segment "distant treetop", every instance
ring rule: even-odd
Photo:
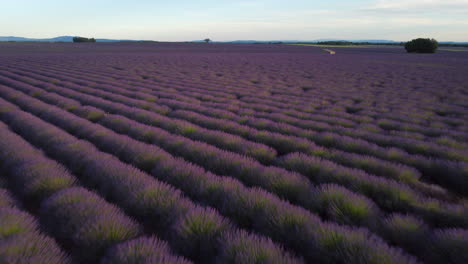
[[[73,42],[77,43],[88,42],[95,42],[97,41],[93,38],[76,37],[73,37]]]
[[[410,53],[414,52],[419,53],[435,53],[438,47],[438,43],[435,39],[423,38],[418,38],[412,40],[408,42],[406,42],[405,47],[406,51]]]

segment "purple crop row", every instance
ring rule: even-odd
[[[293,118],[283,114],[271,113],[255,113],[251,116],[261,118],[268,119],[275,122],[279,125],[290,125],[295,129],[299,129],[303,131],[308,131],[302,133],[311,133],[312,131],[325,132],[331,132],[352,137],[358,139],[365,139],[365,140],[383,147],[398,147],[403,149],[412,154],[417,154],[432,157],[453,160],[467,161],[466,155],[466,151],[462,151],[444,146],[434,143],[425,141],[399,137],[390,135],[384,135],[380,133],[372,133],[368,132],[364,133],[359,129],[353,129],[341,127],[335,127],[325,126],[321,123],[313,121],[306,121]],[[461,142],[466,138],[460,138]]]
[[[381,208],[392,211],[399,211],[416,213],[421,216],[428,222],[436,226],[455,226],[468,227],[468,211],[464,205],[458,205],[440,202],[439,200],[428,198],[424,198],[413,191],[406,185],[398,184],[397,182],[369,175],[361,171],[344,167],[329,161],[299,153],[292,153],[282,157],[278,161],[279,165],[290,170],[295,171],[307,176],[315,183],[336,183],[344,186],[351,190],[365,195],[369,197],[378,204]]]
[[[108,115],[104,116],[104,113],[98,109],[86,106],[72,111],[83,117],[88,118],[96,116],[100,123],[105,125],[108,123],[112,129],[114,127],[117,121],[118,127],[127,127],[128,120],[125,120],[118,116],[114,116]],[[134,132],[129,133],[137,138],[144,138],[145,140],[152,141],[151,135],[154,135],[154,131],[149,131],[150,128],[142,128],[137,123],[128,124],[128,127],[133,127],[135,128]],[[54,104],[61,104],[56,100],[60,100],[56,97],[46,95],[46,94],[42,94],[38,97]],[[136,160],[140,159],[142,161],[128,160],[143,169],[147,169],[152,167],[142,163],[144,161],[137,156]],[[102,146],[100,142],[104,143],[104,146],[111,145],[106,143],[105,144],[106,140],[101,137],[101,138],[93,140],[98,146]],[[375,226],[376,214],[372,212],[369,217],[374,218],[369,221],[374,223],[368,225],[372,227]],[[90,135],[95,134],[91,131],[85,131],[78,134],[80,135]],[[320,205],[322,211],[331,206],[331,205],[323,206],[325,205]],[[149,147],[147,151],[143,150],[144,146],[139,148],[144,152],[147,153],[151,152]],[[374,206],[372,205],[367,206],[371,210],[375,211]],[[355,225],[362,225],[360,221],[356,221]],[[124,142],[116,142],[122,146],[126,143]],[[373,203],[371,202],[365,201],[366,204]],[[86,127],[83,123],[80,127]],[[137,143],[133,143],[130,145],[138,145]],[[124,161],[129,159],[124,157]],[[356,200],[359,200],[355,194]],[[64,104],[63,108],[67,108]],[[114,142],[116,138],[112,138]]]
[[[339,163],[343,163],[348,166],[357,166],[357,168],[362,168],[372,173],[391,177],[406,182],[417,180],[420,176],[418,172],[412,168],[399,165],[373,158],[373,162],[366,161],[364,156],[335,150],[331,150],[320,147],[311,142],[294,135],[286,135],[266,130],[258,130],[254,128],[228,120],[223,120],[205,116],[192,111],[180,110],[170,112],[169,116],[189,121],[192,123],[211,129],[225,131],[223,132],[239,135],[245,137],[254,141],[261,142],[267,145],[272,146],[283,154],[298,151],[314,155],[319,155],[325,158],[329,158]],[[258,119],[252,120],[250,122],[254,123],[261,129],[266,124],[272,122],[267,120]],[[280,125],[286,130],[291,130],[287,125]],[[356,157],[351,162],[351,157]]]
[[[170,68],[167,69],[169,70],[168,73],[171,73],[172,69]],[[128,65],[131,67],[135,66],[135,64],[133,65]],[[184,61],[187,62],[191,62],[190,60],[188,61]],[[231,67],[235,65],[230,65],[230,67]],[[365,91],[360,91],[360,93],[361,93]],[[213,61],[212,62],[212,63],[216,61],[217,60]],[[81,67],[82,70],[84,67]],[[96,69],[99,69],[97,66]],[[152,66],[151,64],[150,68]],[[80,70],[78,69],[77,69],[75,70]]]
[[[0,160],[2,161],[1,168],[9,174],[10,183],[16,191],[20,191],[26,202],[41,202],[40,209],[40,218],[41,226],[49,232],[71,251],[72,256],[83,262],[97,260],[108,247],[136,236],[141,233],[141,228],[132,220],[123,214],[119,209],[105,201],[95,194],[83,188],[73,187],[76,179],[61,166],[54,161],[48,159],[21,138],[10,131],[1,122],[0,129],[2,136],[0,143],[2,150]],[[13,225],[29,220],[24,218],[24,213],[12,218],[4,218],[0,212],[0,229],[8,233],[0,232],[4,236],[14,235],[10,231],[21,232],[26,228],[21,225],[15,229]],[[46,240],[48,246],[52,256],[57,253],[54,244]],[[11,205],[11,199],[5,200],[4,195],[0,195],[0,207],[8,201]],[[53,263],[57,261],[47,260],[48,253],[40,252],[47,259],[38,263]],[[4,111],[12,111],[11,107],[7,105]],[[32,258],[29,263],[37,263]],[[16,246],[23,247],[19,241]],[[24,250],[30,249],[25,245]],[[11,260],[15,257],[10,255]],[[17,263],[12,261],[7,263]]]
[[[310,116],[310,115],[309,114],[309,116]],[[315,116],[315,115],[314,114],[314,116]],[[446,131],[445,130],[445,132],[446,132]]]
[[[233,167],[232,160],[236,160],[236,157],[228,158],[223,163],[221,157],[227,155],[226,153],[215,154],[208,156],[208,147],[201,145],[200,147],[196,144],[188,142],[182,138],[179,138],[164,131],[158,130],[156,138],[155,132],[149,132],[150,129],[156,129],[146,127],[137,123],[128,124],[129,121],[122,118],[117,118],[108,117],[104,118],[111,121],[101,121],[108,126],[120,132],[124,132],[147,141],[156,142],[172,152],[190,159],[190,160],[194,161],[203,166],[207,166],[208,163],[212,163],[211,167],[208,167],[211,169],[217,164],[213,162],[216,158],[220,162],[218,174],[219,173],[223,174],[230,165],[232,169],[228,171],[231,175],[233,173],[245,181],[249,180],[251,184],[263,186],[270,190],[274,191],[276,193],[284,195],[292,194],[297,196],[285,196],[288,197],[292,197],[292,201],[296,201],[300,197],[301,193],[290,191],[288,192],[291,188],[290,176],[283,181],[287,183],[285,191],[281,192],[281,189],[276,189],[273,181],[267,185],[260,182],[252,182],[254,179],[253,175],[257,176],[261,173],[260,166],[258,170],[250,163],[244,166],[244,170],[245,172],[237,170],[238,165]],[[380,197],[379,192],[374,191],[372,196],[374,199],[378,199],[379,205],[391,210],[397,209],[398,210],[407,210],[413,207],[411,204],[418,200],[417,195],[406,188],[400,188],[394,182],[388,186],[394,186],[393,191],[388,190],[388,198],[384,198]],[[407,193],[411,193],[411,199],[402,201],[396,194],[400,192],[400,189]],[[305,180],[298,180],[296,191],[300,188],[308,187],[304,184],[300,185],[299,183]],[[114,109],[119,109],[119,113],[129,114],[121,107],[114,107]],[[306,208],[310,208],[311,203],[306,200],[303,204]],[[192,147],[180,148],[182,139],[185,145],[188,144]],[[197,154],[195,155],[191,155],[192,152],[203,147],[203,151],[194,152]],[[443,225],[447,223],[439,220],[440,221],[430,221],[432,222],[439,223]],[[82,101],[84,96],[75,96],[76,99]],[[267,180],[269,175],[268,172],[264,172]],[[242,176],[251,174],[244,174],[248,173],[252,171],[252,176]],[[137,118],[141,116],[136,115],[130,117]],[[456,218],[459,213],[455,211],[455,218]],[[450,211],[447,213],[450,215],[454,214]],[[378,191],[378,186],[373,187]],[[303,197],[306,197],[306,192],[304,192]],[[458,225],[460,223],[457,222],[452,224]],[[436,216],[436,220],[440,218],[440,216]],[[129,125],[122,124],[122,122],[125,122]],[[101,104],[98,103],[97,106],[101,106]],[[382,184],[386,182],[381,180]],[[214,167],[215,171],[218,167]],[[365,193],[364,191],[359,189],[360,191]],[[441,216],[445,216],[443,212]],[[356,175],[356,172],[351,174]],[[367,176],[364,179],[371,177]],[[212,149],[211,152],[216,151]],[[272,189],[268,188],[270,185]],[[390,204],[389,201],[393,201]]]
[[[292,201],[297,201],[305,204],[309,204],[307,201],[311,188],[306,178],[274,167],[267,167],[252,159],[236,154],[218,149],[212,146],[199,142],[190,140],[183,137],[171,134],[165,130],[154,127],[149,127],[158,132],[143,136],[144,139],[162,146],[169,151],[175,154],[180,155],[189,160],[216,172],[222,175],[226,174],[233,175],[241,179],[250,185],[258,185],[273,191],[284,197],[288,197]],[[102,109],[108,112],[113,113],[120,114],[144,123],[152,124],[153,117],[157,114],[128,107],[124,105],[107,101],[103,99],[90,96],[66,89],[54,89],[53,91],[62,95],[68,96],[84,104],[88,104]],[[116,131],[123,133],[122,129],[132,128],[130,127],[119,125],[119,122],[132,121],[121,117],[107,119],[116,121],[109,122]],[[15,87],[24,89],[24,91],[33,91],[34,87],[21,86],[17,83]],[[135,129],[135,133],[141,138],[142,133]],[[145,126],[135,122],[135,125]],[[6,91],[4,87],[1,91]]]
[[[331,160],[340,164],[351,167],[362,169],[367,172],[392,178],[396,180],[411,184],[418,180],[420,176],[418,172],[411,168],[403,165],[392,163],[377,159],[371,156],[363,156],[351,153],[319,147],[307,140],[292,136],[259,130],[231,121],[205,116],[192,111],[177,110],[170,113],[170,115],[180,119],[184,119],[206,128],[222,130],[228,133],[239,135],[275,148],[280,153],[301,152]],[[439,182],[447,181],[445,185],[449,185],[453,181],[459,190],[464,190],[465,183],[463,181],[464,177],[457,177],[458,174],[463,173],[463,169],[458,165],[452,163],[423,159],[423,157],[409,161],[402,158],[394,159],[415,165],[420,169],[430,175],[440,175],[438,179]],[[430,194],[434,192],[436,196],[444,196],[444,193],[434,189],[429,186],[425,186],[418,182],[416,188],[423,192]],[[274,127],[278,128],[285,127],[284,131],[291,131],[291,127],[282,126],[280,127],[268,121],[260,120],[252,123],[261,129],[265,128],[266,124],[270,124],[269,129]],[[446,176],[446,171],[452,171],[451,178]],[[300,130],[296,133],[303,133]]]
[[[388,247],[375,237],[362,230],[352,230],[330,224],[321,223],[317,218],[298,208],[289,206],[285,203],[259,190],[249,191],[231,179],[210,176],[194,167],[184,166],[179,165],[177,160],[167,160],[153,168],[153,173],[173,182],[178,182],[178,185],[185,186],[184,191],[190,192],[192,196],[197,196],[210,203],[216,203],[223,213],[230,215],[237,214],[238,222],[243,221],[243,226],[252,226],[256,230],[284,243],[289,247],[294,248],[308,259],[317,259],[368,258],[397,258],[406,261],[401,254]],[[348,252],[344,248],[356,247],[361,250],[345,253],[348,255],[335,255],[321,247],[329,233],[341,236],[340,243],[335,247],[343,247],[344,252]],[[67,126],[72,126],[83,129],[83,124],[76,125],[69,116],[66,120]],[[127,153],[132,149],[136,149],[136,144],[132,142],[124,147]],[[287,227],[293,220],[298,229],[293,232]],[[107,144],[103,132],[97,135],[103,145]],[[201,180],[212,186],[208,189],[201,186]],[[52,114],[51,109],[54,107],[44,108],[44,115],[48,111],[48,115]],[[114,148],[118,138],[113,135],[113,139],[108,142],[114,142]],[[311,247],[321,251],[318,256],[314,250],[310,251]],[[149,154],[144,150],[140,155]],[[287,215],[294,218],[281,218]],[[303,245],[305,241],[309,241],[307,246]],[[33,107],[29,102],[27,107]],[[123,194],[120,190],[115,193]],[[263,211],[260,215],[259,209]],[[365,252],[360,251],[366,248]]]
[[[150,132],[150,128],[145,128],[135,123],[130,124],[128,120],[123,119],[119,117],[106,116],[101,119],[100,122],[114,129],[116,129],[121,133],[123,128],[130,127],[134,128],[133,132],[125,131],[122,132],[129,133],[133,136],[137,138],[143,138],[148,141],[155,141],[154,135],[155,133],[154,131]],[[163,140],[165,139],[160,140],[162,143],[167,145],[167,142],[175,142],[177,147],[181,146],[178,142],[177,138],[169,140]],[[86,113],[81,113],[81,115],[88,118],[93,111],[91,110]],[[166,139],[172,136],[166,132],[159,131],[158,134],[165,134]],[[94,111],[96,114],[96,116],[103,116],[103,113],[99,114],[98,112]],[[182,148],[183,149],[196,149],[192,147]],[[95,142],[103,142],[102,138],[100,141],[96,140]],[[254,173],[252,176],[245,178],[250,178],[254,177]],[[140,165],[144,167],[146,166]],[[200,152],[202,154],[204,153]]]
[[[115,208],[95,195],[81,188],[72,187],[77,180],[61,166],[54,161],[48,159],[21,138],[10,131],[2,123],[0,129],[2,136],[0,143],[2,150],[0,160],[2,160],[1,169],[9,175],[10,183],[16,191],[20,192],[21,197],[27,202],[41,203],[40,216],[41,225],[57,238],[61,243],[73,248],[72,255],[84,262],[98,257],[109,246],[116,242],[123,241],[137,234],[140,230],[131,220]],[[12,221],[16,218],[0,221],[0,228],[8,232],[16,229],[12,226],[13,222],[4,222],[7,220]],[[88,200],[93,203],[79,204],[79,199]],[[21,224],[25,219],[22,214],[16,221]],[[75,193],[72,200],[66,194]],[[61,208],[54,210],[50,208],[55,205]],[[23,228],[21,225],[17,229],[23,232]],[[63,202],[58,206],[57,201]],[[37,230],[36,223],[33,230]],[[55,249],[51,248],[52,254]],[[17,244],[19,248],[22,244]]]
[[[226,53],[205,54],[189,53],[165,54],[158,52],[141,54],[133,53],[100,55],[94,52],[78,57],[63,53],[52,56],[32,56],[24,57],[6,56],[2,62],[7,72],[16,67],[27,74],[31,71],[49,73],[51,78],[63,72],[67,79],[63,84],[68,85],[74,83],[108,91],[135,99],[145,101],[145,93],[151,97],[147,102],[155,101],[152,89],[161,94],[162,102],[167,100],[185,102],[199,108],[206,108],[206,118],[214,109],[227,116],[229,111],[238,111],[237,105],[250,106],[241,102],[252,97],[261,99],[264,103],[280,101],[284,104],[273,104],[277,109],[275,114],[308,120],[308,116],[319,115],[325,119],[328,115],[363,124],[355,129],[374,131],[365,135],[382,139],[414,138],[413,144],[429,139],[422,134],[392,129],[393,124],[383,126],[390,130],[386,132],[374,122],[383,118],[392,122],[413,123],[431,128],[465,132],[463,122],[464,107],[461,81],[467,79],[454,71],[448,79],[434,71],[434,76],[425,74],[411,75],[418,60],[408,59],[407,67],[393,67],[397,61],[381,61],[376,65],[374,56],[368,56],[359,63],[350,63],[345,54],[330,60],[323,60],[317,56],[314,60],[305,60],[301,57],[290,54],[286,56],[249,54],[231,56]],[[463,237],[467,235],[460,229],[432,230],[422,221],[409,215],[382,216],[376,232],[387,240],[426,260],[432,254],[437,255],[428,259],[429,263],[448,261],[464,263]],[[341,186],[320,185],[313,194],[317,202],[316,210],[322,217],[341,223],[372,227],[377,211],[372,201]],[[392,165],[392,173],[398,173],[397,165],[373,158],[378,164],[365,167],[367,162],[358,160],[363,156],[325,148],[317,148],[310,155],[339,160],[338,164],[355,167],[363,166],[368,172],[381,170],[385,173],[371,173],[388,177],[397,177],[382,169]],[[52,105],[53,104],[94,122],[102,122],[104,114],[102,110],[83,106],[75,101],[52,94],[38,94],[36,90],[30,94]],[[210,200],[208,191],[191,190],[197,181],[178,182],[175,178],[176,186],[186,186],[183,190],[193,198],[201,201]],[[409,185],[416,190],[446,199],[451,199],[451,194],[445,197],[444,190],[430,189],[434,187],[418,181],[410,181]],[[320,169],[321,174],[326,176],[336,171],[339,176],[352,177],[363,172],[339,166],[332,171]],[[463,151],[463,146],[451,139],[453,132],[448,132],[449,137],[440,138],[442,144]],[[445,171],[442,165],[434,174],[456,178],[462,170]],[[216,201],[206,201],[237,222],[240,217],[231,217],[219,204],[223,197],[220,193]],[[154,174],[170,183],[175,166],[170,165],[164,176]],[[419,166],[425,180],[432,172],[430,166]],[[48,87],[34,77],[24,81]],[[237,113],[241,115],[261,113],[247,109]],[[332,70],[335,76],[328,79],[324,66]],[[312,81],[303,83],[298,77],[302,74]],[[251,102],[252,106],[261,110],[276,110],[255,105]],[[448,88],[441,92],[434,88],[442,85]],[[417,246],[406,241],[421,241]],[[384,138],[377,135],[378,131],[385,133]],[[436,211],[440,211],[439,203],[435,202]],[[371,60],[369,68],[361,67]],[[30,66],[30,61],[38,61],[35,66]],[[401,179],[405,179],[405,172],[400,172]],[[320,61],[315,65],[305,61]],[[253,223],[249,228],[260,229]],[[381,73],[375,68],[386,68]],[[47,112],[39,117],[46,119]],[[419,165],[429,165],[421,160]],[[348,136],[354,137],[350,129]],[[43,64],[45,57],[49,63]],[[141,107],[149,107],[142,102]],[[331,155],[332,151],[341,155]],[[428,153],[436,151],[433,147]],[[124,100],[121,96],[115,100]],[[203,173],[194,175],[203,177]],[[287,110],[288,106],[295,110]],[[279,57],[283,60],[278,64]],[[340,79],[347,80],[346,84]],[[264,113],[273,117],[271,113]]]
[[[82,68],[83,68],[83,67],[82,66]],[[169,70],[170,70],[170,69],[169,68]],[[126,71],[126,73],[127,73],[127,72]]]
[[[82,89],[84,89],[83,87]],[[297,149],[296,150],[297,152]]]
[[[442,197],[446,196],[446,192],[438,187],[419,182],[420,173],[411,167],[378,159],[371,156],[365,156],[316,146],[312,143],[300,138],[272,132],[267,132],[236,123],[232,121],[219,119],[205,116],[192,111],[177,110],[170,113],[169,116],[186,120],[206,128],[221,130],[225,132],[242,136],[254,141],[260,142],[273,147],[282,153],[301,152],[311,155],[327,159],[342,165],[364,170],[369,173],[391,178],[404,183],[408,184],[414,188],[428,195],[438,197]],[[260,120],[255,123],[261,127],[264,123]],[[294,131],[289,126],[281,125],[290,131]],[[301,134],[300,129],[297,134]]]
[[[152,115],[151,124],[162,128],[172,133],[181,135],[195,140],[202,141],[227,150],[252,157],[263,163],[271,163],[276,157],[276,151],[273,149],[264,145],[246,140],[238,136],[227,134],[223,132],[210,130],[194,125],[182,120],[171,119],[159,114],[159,111],[154,111],[150,108],[145,107],[140,105],[140,108],[154,112]],[[83,92],[99,97],[121,103],[131,107],[136,105],[131,103],[129,104],[124,101],[126,100],[118,100],[119,96],[110,93],[97,90],[89,89],[85,87],[74,85],[65,85],[64,87]],[[17,83],[13,84],[11,80],[2,78],[0,81],[13,85],[17,85]]]
[[[353,194],[345,190],[346,189],[341,190],[340,187],[335,187],[334,186],[331,197],[328,193],[330,192],[330,188],[327,188],[318,194],[317,197],[324,202],[320,202],[320,206],[323,207],[321,210],[323,214],[329,214],[329,217],[333,219],[338,222],[349,224],[351,223],[359,225],[362,222],[369,222],[364,224],[365,225],[370,226],[375,225],[375,215],[372,215],[374,210],[372,209],[373,203],[369,203],[364,199],[357,197],[353,198]],[[347,203],[347,201],[343,198],[336,200],[336,193],[340,194],[341,197],[346,196],[346,198],[354,202]],[[361,214],[367,210],[371,214],[369,215]],[[357,208],[361,208],[356,210],[361,213],[355,214],[352,213]],[[101,136],[101,140],[96,140],[96,142],[101,142],[105,141]],[[83,134],[91,134],[91,132],[83,132]],[[334,210],[334,214],[332,211],[329,210]],[[370,220],[373,223],[369,223]]]
[[[236,259],[236,254],[255,259],[267,256],[281,257],[281,261],[285,263],[295,263],[300,261],[291,257],[275,244],[271,243],[268,239],[238,231],[227,220],[211,209],[198,206],[182,196],[180,192],[165,184],[158,182],[148,175],[132,167],[122,163],[112,156],[98,151],[91,144],[76,139],[64,132],[28,114],[18,110],[14,110],[12,105],[0,99],[0,105],[1,109],[11,108],[0,113],[0,118],[8,122],[13,129],[32,142],[40,146],[50,155],[58,159],[74,171],[88,185],[98,189],[103,196],[119,205],[146,225],[151,226],[158,234],[168,239],[171,245],[184,255],[196,260],[206,260],[214,258],[220,252],[227,252],[223,258],[230,259]],[[224,237],[235,237],[244,243],[255,245],[256,251],[245,248],[237,248],[235,244],[231,244]],[[99,239],[95,237],[97,244]]]
[[[9,175],[8,182],[16,194],[23,199],[35,206],[39,205],[40,202],[59,190],[74,186],[76,182],[76,178],[67,171],[63,166],[56,162],[45,157],[39,150],[35,149],[21,138],[12,132],[2,123],[0,127],[2,137],[0,139],[0,147],[2,150],[0,153],[0,167],[3,173]],[[6,107],[1,109],[1,113],[10,111],[14,108]]]
[[[306,118],[316,118],[317,115],[310,115],[309,113],[306,115],[305,116],[303,112],[303,117]],[[450,130],[444,130],[437,133],[452,133],[452,131]],[[248,99],[250,100],[254,100],[261,97],[261,95],[256,95],[256,97],[257,98],[253,99],[249,97]],[[328,115],[330,115],[330,112],[328,112],[323,115],[324,118],[327,118]],[[352,119],[353,115],[348,114],[346,117],[348,119]],[[186,90],[191,88],[189,87],[184,87],[184,90],[180,90],[181,93],[183,93],[185,89]],[[275,103],[278,101],[272,101],[268,102],[268,101],[266,103],[270,104],[270,105]],[[290,103],[289,106],[286,106],[286,109],[288,109],[288,112],[291,112],[290,107]],[[206,89],[204,86],[205,89],[199,90],[202,92],[206,92]],[[315,111],[313,112],[319,115],[322,113]],[[302,104],[308,103],[306,102],[302,102]],[[337,112],[335,112],[335,115],[339,113]],[[268,97],[264,97],[267,99],[268,99]]]
[[[357,124],[353,122],[348,119],[337,117],[331,117],[325,114],[327,113],[321,114],[320,112],[311,110],[308,113],[307,119],[300,119],[303,124],[306,125],[310,122],[321,122],[327,124],[331,126],[339,126],[349,128],[354,128]],[[281,108],[271,106],[270,101],[272,99],[266,100],[261,100],[257,98],[252,98],[250,97],[246,99],[241,98],[242,103],[240,104],[241,110],[247,109],[251,109],[260,114],[276,113],[281,114],[285,111]],[[286,108],[286,110],[289,110],[288,115],[291,119],[298,119],[293,116],[293,112]],[[257,107],[260,107],[263,106],[263,109]],[[313,113],[313,115],[310,114]]]
[[[286,146],[293,146],[301,143],[300,142],[296,140],[296,143],[294,139],[290,141],[291,143],[287,142]],[[348,157],[344,157],[346,158],[336,159],[334,160],[337,161],[341,163],[346,163],[344,162],[348,161]],[[381,171],[381,168],[376,168],[375,170],[369,169],[367,170],[372,173],[376,173]],[[402,175],[403,173],[404,177],[407,177],[408,175],[409,170],[400,170]],[[301,151],[303,149],[299,148],[295,148],[297,149],[292,149],[291,151],[297,150]],[[272,142],[279,143],[282,141],[278,141],[277,138],[275,138],[276,140]],[[364,168],[369,168],[368,164],[363,166],[360,166]],[[348,163],[344,165],[349,165],[354,163],[348,162]],[[428,192],[432,192],[431,188],[429,188]],[[257,138],[253,138],[257,140],[258,140],[258,136]],[[428,188],[423,188],[423,190],[426,189]],[[327,156],[323,155],[321,155],[325,157]],[[358,159],[353,159],[356,160],[360,160]],[[277,148],[279,147],[277,146],[276,146]],[[337,155],[332,155],[335,156]]]
[[[13,197],[9,191],[0,187],[0,263],[27,263],[50,264],[64,264],[71,263],[69,258],[64,253],[53,239],[43,234],[40,230],[39,225],[35,217],[20,209],[20,204]],[[0,129],[4,129],[4,125],[0,123]]]
[[[131,65],[125,65],[128,66],[132,67],[134,65],[129,66]],[[125,73],[131,72],[129,71],[125,71]],[[168,69],[171,70],[172,70],[172,68]]]
[[[292,125],[297,126],[303,129],[308,129],[322,131],[330,131],[342,134],[347,134],[351,136],[355,136],[354,129],[339,126],[335,127],[331,127],[321,122],[298,119],[281,113],[260,113],[253,111],[249,111],[245,110],[256,106],[254,105],[246,105],[242,107],[240,111],[234,111],[230,109],[228,105],[223,106],[210,104],[208,107],[227,109],[237,114],[250,116],[251,115],[262,118],[268,118],[275,121]],[[430,156],[459,160],[464,160],[466,155],[462,152],[458,153],[457,150],[450,150],[449,148],[441,146],[437,144],[428,144],[428,142],[420,141],[407,141],[403,142],[396,146],[402,147],[413,153],[418,153]],[[374,135],[380,139],[385,136],[377,134],[370,134],[366,139],[388,147],[388,143],[381,140],[373,140],[373,135]],[[394,136],[386,141],[399,139]],[[466,134],[462,134],[461,140],[465,139]],[[319,116],[314,111],[313,118]],[[356,134],[357,138],[361,134]],[[260,105],[261,107],[265,107],[264,105]],[[207,107],[207,104],[203,105]]]
[[[127,216],[118,208],[110,204],[97,195],[83,188],[74,187],[62,190],[56,193],[43,202],[40,209],[40,218],[43,225],[51,233],[60,241],[70,249],[72,255],[82,262],[96,261],[99,257],[103,255],[106,249],[117,243],[125,241],[136,237],[141,234],[142,230],[140,226]]]
[[[298,132],[291,135],[300,135],[303,139],[297,138],[290,141],[298,141],[293,145],[290,144],[284,145],[290,149],[285,151],[290,152],[295,145],[298,146],[294,151],[299,151],[304,152],[304,144],[300,141],[306,141],[306,138],[311,140],[318,145],[335,148],[348,152],[352,152],[360,154],[374,156],[378,158],[400,163],[408,165],[416,168],[422,172],[423,176],[441,185],[464,194],[468,189],[468,183],[466,175],[468,172],[466,162],[457,162],[434,159],[430,159],[416,155],[411,155],[398,149],[390,148],[383,148],[363,140],[355,139],[349,137],[327,132],[318,133],[308,130],[294,129]],[[205,115],[204,119],[210,119],[211,122],[203,120],[206,127],[212,129],[218,129],[230,133],[241,135],[245,135],[248,130],[239,131],[245,127],[237,126],[239,123],[226,120],[226,116],[222,117],[212,114],[207,110],[202,110],[198,107],[185,104],[179,104],[174,102],[168,103],[164,100],[158,100],[158,102],[165,104],[175,109],[181,109],[198,113]],[[241,119],[239,120],[251,127],[273,131],[277,130],[286,135],[290,134],[294,130],[290,127],[278,124],[268,120],[260,120],[248,118],[251,122],[247,123]],[[279,146],[272,146],[273,143],[278,144],[282,141],[276,139],[269,143],[259,140],[258,142],[274,147],[280,153],[284,153]],[[200,123],[195,122],[193,118],[187,119],[180,115],[176,117],[182,118],[202,126],[205,126]],[[311,147],[306,147],[309,151],[305,153],[310,153]],[[274,134],[271,132],[266,132],[270,135]],[[249,140],[252,136],[247,137]],[[369,172],[375,173],[374,170]]]
[[[375,122],[372,118],[381,119],[383,115],[376,115],[371,118],[364,116],[357,116],[359,119],[354,115],[350,114],[346,114],[346,112],[358,112],[364,108],[357,106],[347,106],[344,112],[335,112],[333,120],[329,118],[331,111],[321,112],[323,111],[311,110],[315,115],[310,115],[310,111],[302,112],[292,111],[290,110],[291,106],[289,102],[282,105],[268,97],[262,99],[258,96],[253,98],[249,97],[245,100],[241,99],[248,104],[242,104],[243,107],[254,108],[258,105],[263,107],[264,110],[259,110],[265,112],[272,112],[283,113],[296,118],[301,119],[301,121],[306,123],[311,120],[326,122],[333,126],[333,124],[347,127],[351,127],[355,124],[349,121],[354,120],[360,123],[363,122]],[[393,120],[382,120],[382,125],[379,121],[377,124],[387,130],[407,131],[412,132],[418,132],[430,137],[439,136],[447,134],[465,138],[467,136],[452,130],[436,128],[419,125],[415,125],[414,119],[406,120],[404,119],[391,121]],[[341,118],[337,119],[338,114],[346,119]],[[456,120],[458,124],[461,120]],[[383,121],[387,122],[384,125]],[[267,107],[264,105],[270,105]]]

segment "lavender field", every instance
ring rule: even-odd
[[[319,47],[278,44],[136,43],[0,43],[0,263],[148,263],[400,263],[468,263],[468,51],[441,50],[434,54],[409,54],[401,47],[330,48],[337,53],[332,56]]]

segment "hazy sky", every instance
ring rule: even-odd
[[[214,40],[231,40],[246,39],[269,40],[312,40],[324,38],[355,39],[388,39],[404,41],[415,37],[433,37],[439,40],[468,41],[468,0],[278,0],[242,0],[238,1],[210,0],[189,1],[185,0],[83,0],[77,1],[55,0],[0,0],[0,36],[16,36],[44,38],[65,35],[105,38],[159,40],[175,41],[204,39],[208,37]]]

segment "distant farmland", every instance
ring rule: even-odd
[[[323,47],[267,44],[167,43],[0,43],[0,263],[376,263],[468,263],[468,52],[440,51],[434,54],[407,54],[402,47],[333,48],[334,56],[322,52]]]

